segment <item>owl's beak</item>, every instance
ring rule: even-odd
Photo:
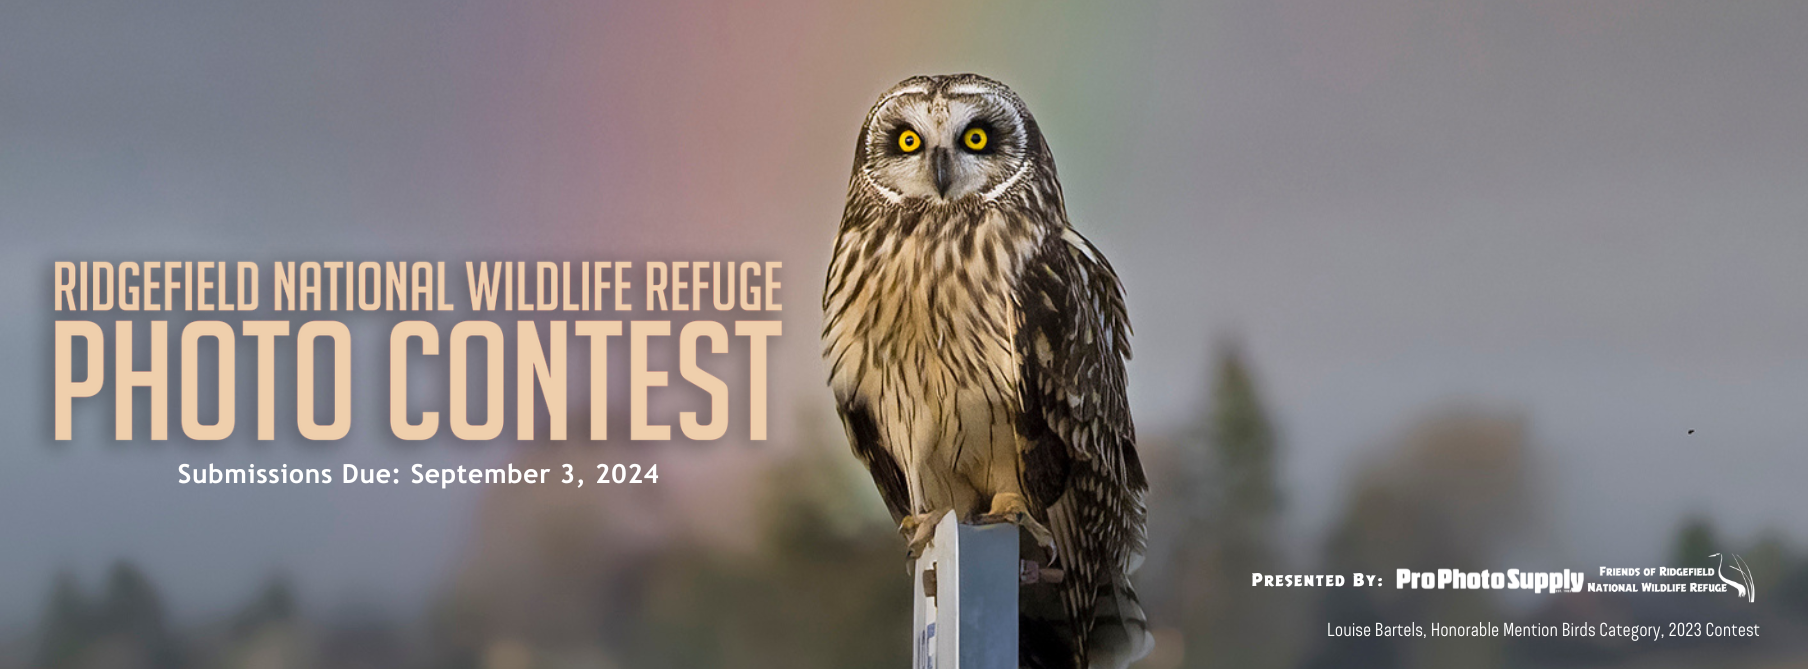
[[[934,183],[939,195],[945,196],[954,177],[953,172],[952,155],[947,147],[937,147],[932,150],[931,158]]]

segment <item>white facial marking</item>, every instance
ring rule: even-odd
[[[980,84],[972,83],[954,85],[947,89],[947,93],[953,95],[985,95],[995,92],[992,87]]]
[[[890,101],[903,95],[927,93],[927,90],[920,86],[911,86],[896,90],[882,98],[875,105],[875,109],[881,109]]]
[[[982,195],[982,199],[987,202],[994,201],[1022,179],[1029,169],[1029,162],[1026,158],[1020,162],[1018,169],[1008,178]]]

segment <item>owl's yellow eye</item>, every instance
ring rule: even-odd
[[[966,147],[973,151],[980,151],[986,148],[988,141],[987,133],[983,129],[975,127],[967,130],[963,135],[963,140]]]
[[[921,140],[918,134],[912,130],[906,129],[899,135],[898,142],[899,148],[906,153],[910,153],[918,150],[921,146]]]

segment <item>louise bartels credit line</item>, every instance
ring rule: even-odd
[[[1326,623],[1326,637],[1481,638],[1500,637],[1523,638],[1549,637],[1617,639],[1627,641],[1652,641],[1680,637],[1761,637],[1761,625],[1719,624],[1711,622],[1676,622],[1652,625],[1626,624],[1589,621],[1528,624],[1480,621],[1475,623],[1449,624],[1434,622],[1424,625],[1416,622],[1395,624],[1382,622],[1341,624]]]

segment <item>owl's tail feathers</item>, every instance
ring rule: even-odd
[[[1154,639],[1137,596],[1126,575],[1120,576],[1100,585],[1095,605],[1093,627],[1088,639],[1088,669],[1122,669],[1150,654],[1154,644]]]
[[[1088,634],[1077,634],[1071,621],[1062,612],[1062,601],[1056,588],[1046,584],[1023,586],[1020,601],[1020,666],[1024,669],[1124,669],[1149,654],[1154,644],[1143,610],[1127,577],[1120,576],[1100,586],[1094,603],[1092,625]],[[1082,635],[1085,639],[1083,651],[1075,646]]]

